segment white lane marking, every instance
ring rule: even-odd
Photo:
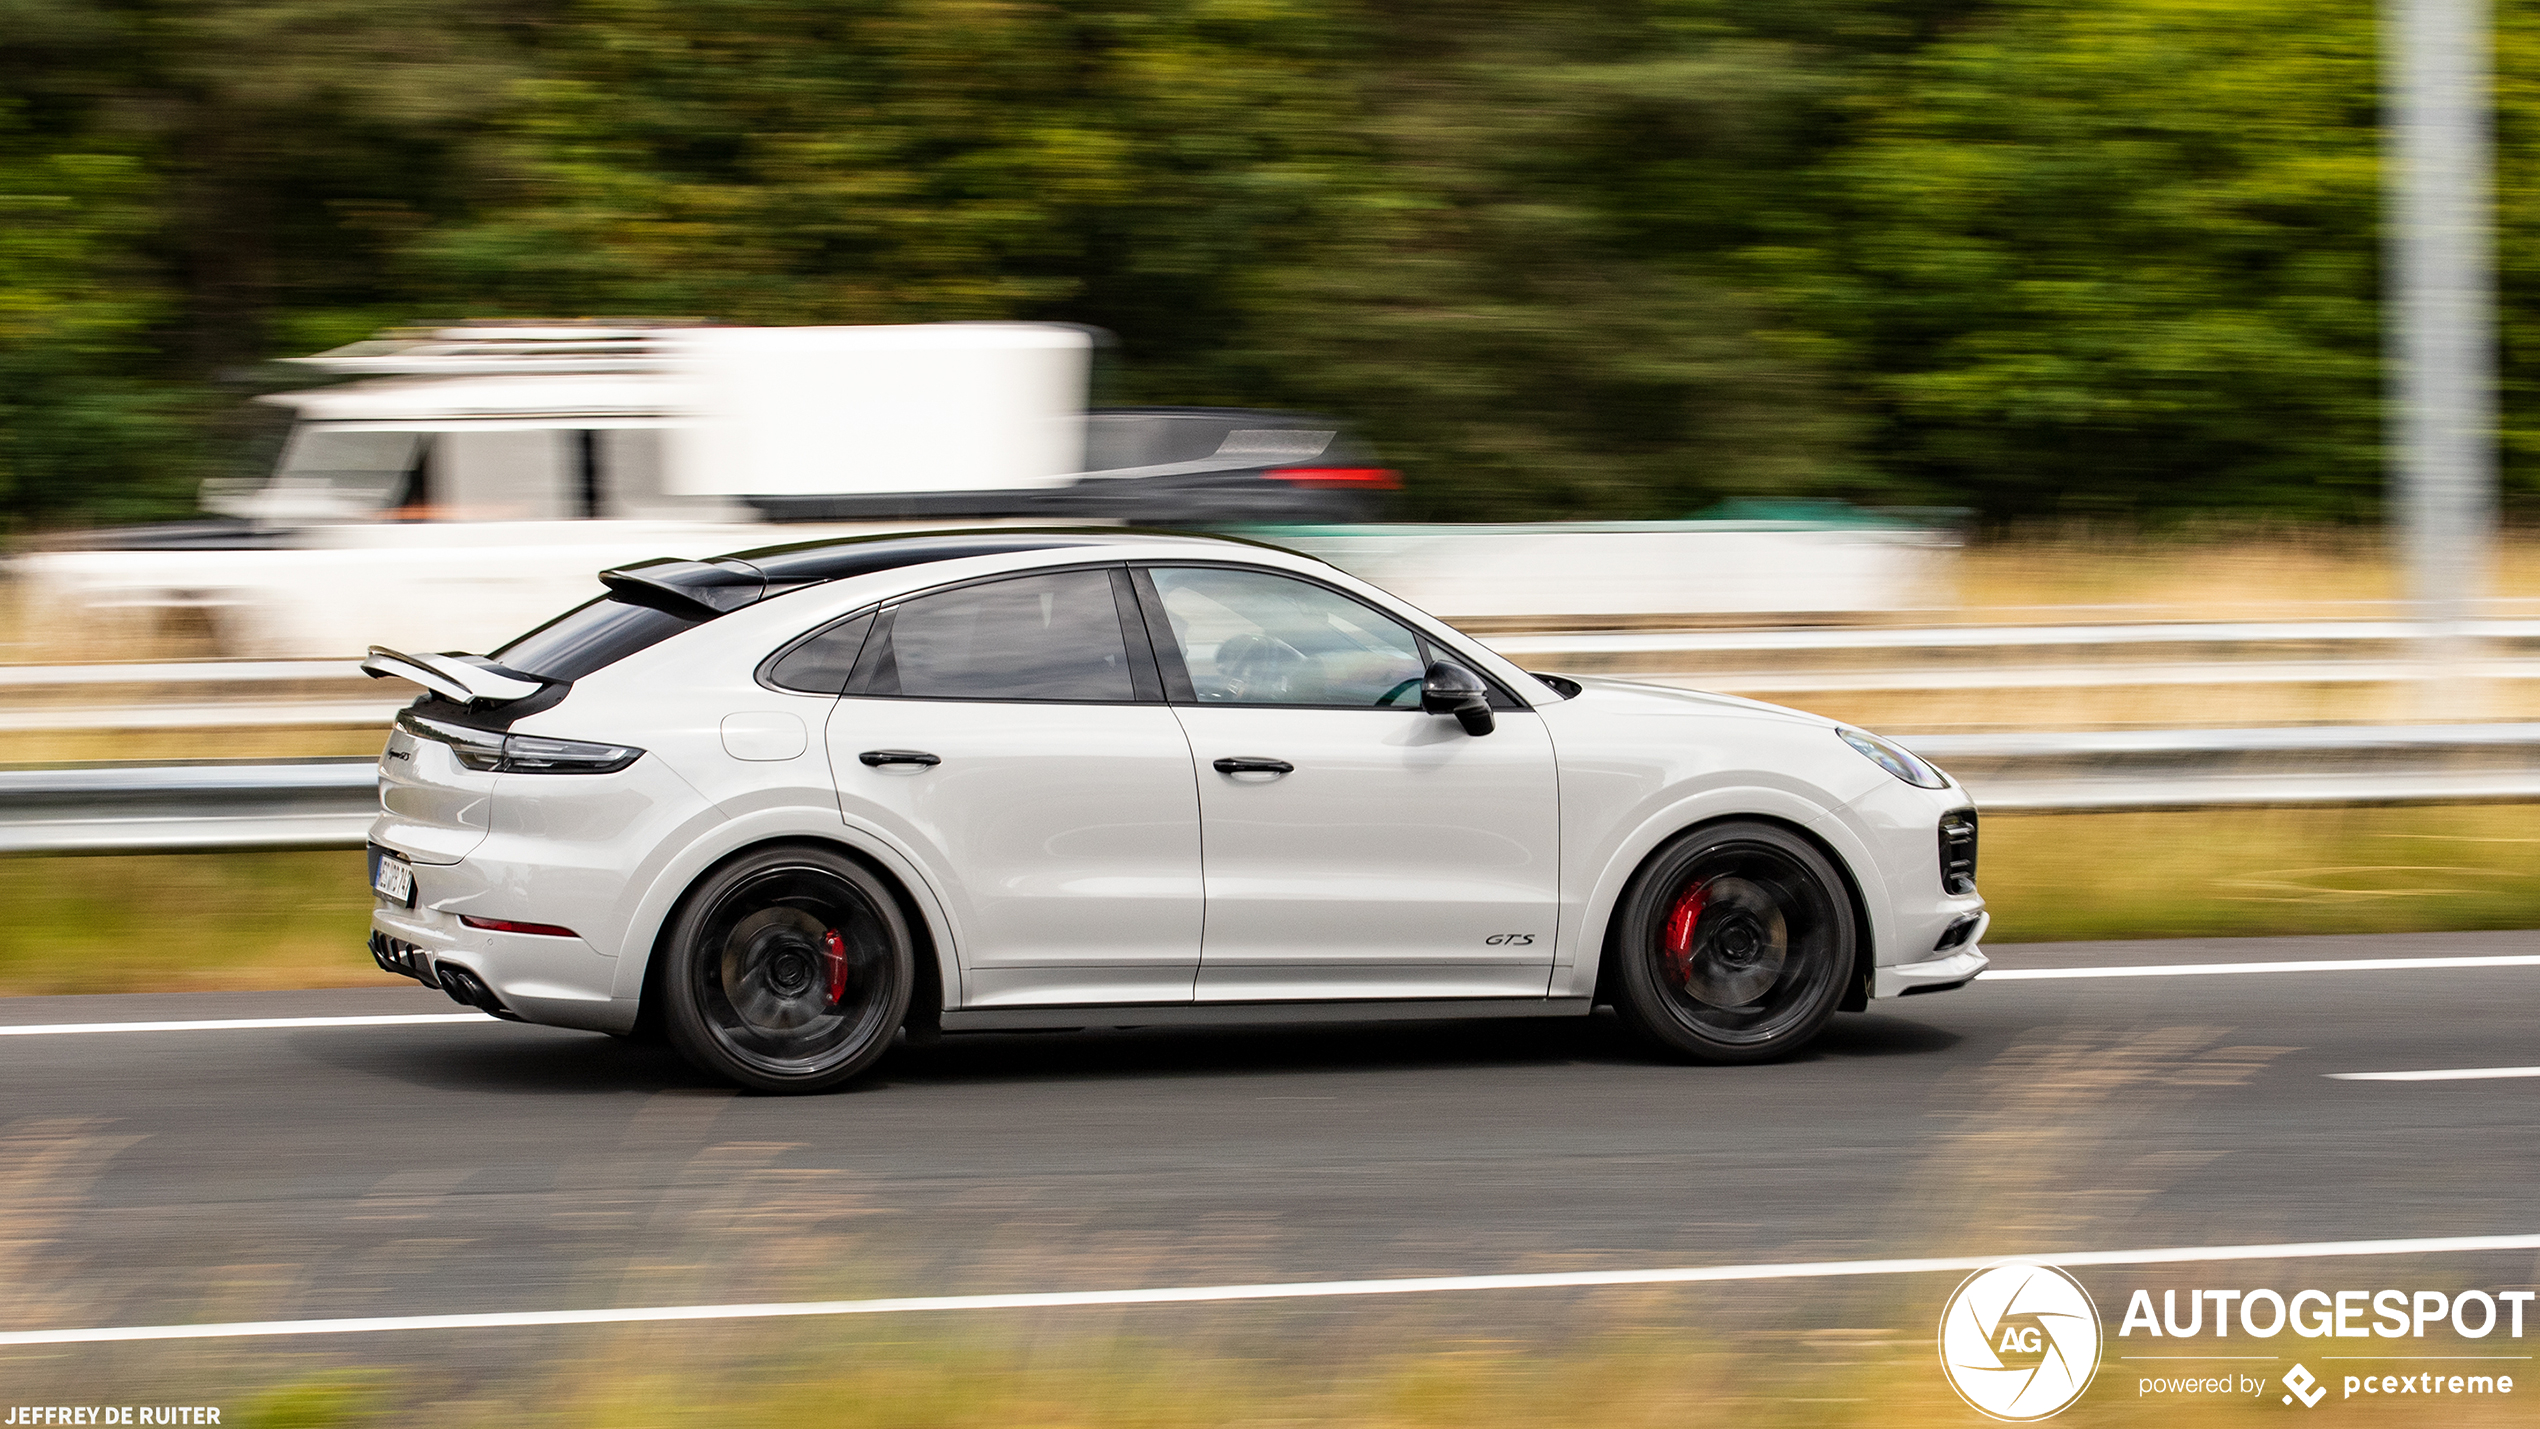
[[[2324,1074],[2331,1079],[2404,1082],[2525,1078],[2540,1077],[2540,1066],[2529,1067],[2452,1069]]]
[[[498,1021],[482,1012],[462,1013],[164,1021],[128,1021],[0,1026],[0,1036],[60,1035],[96,1033],[206,1031],[409,1025]]]
[[[2346,959],[2162,965],[2129,965],[2071,968],[1992,968],[1979,975],[1978,982],[2054,979],[2363,971],[2540,966],[2540,954],[2520,955]]]
[[[2374,971],[2540,965],[2540,954],[2522,955],[2317,960],[2169,965],[2128,965],[2079,968],[1991,968],[1980,975],[1979,981],[2345,971]],[[0,1036],[98,1033],[275,1029],[279,1028],[377,1026],[497,1020],[478,1012],[445,1014],[115,1022],[0,1026]]]
[[[60,1344],[905,1313],[1195,1303],[1435,1293],[1730,1282],[1970,1271],[2013,1260],[2076,1267],[2396,1255],[2540,1249],[2540,1234],[2509,1235],[2146,1249],[2113,1251],[1438,1277],[803,1302],[669,1306],[42,1330],[0,1333],[0,1347]]]

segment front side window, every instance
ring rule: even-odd
[[[1405,627],[1359,602],[1315,584],[1267,572],[1201,567],[1156,567],[1149,571],[1197,700],[1204,703],[1418,708],[1424,667],[1419,640]]]
[[[1132,701],[1134,686],[1110,573],[1105,570],[1059,572],[962,587],[907,601],[888,616],[887,639],[860,664],[856,693],[863,695],[1001,701]]]

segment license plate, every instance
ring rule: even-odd
[[[378,853],[374,855],[372,886],[376,894],[402,906],[412,907],[414,886],[412,869],[406,861],[392,854]]]

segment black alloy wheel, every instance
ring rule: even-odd
[[[1854,912],[1837,869],[1815,845],[1776,825],[1736,821],[1698,829],[1655,855],[1626,889],[1619,908],[1605,984],[1622,1020],[1645,1040],[1676,1056],[1723,1063],[1755,1062],[1788,1055],[1814,1040],[1831,1018],[1853,971],[1858,937]]]
[[[674,918],[660,987],[665,996],[664,1025],[672,1044],[693,1066],[757,1090],[808,1093],[839,1085],[869,1068],[888,1048],[907,1013],[914,979],[913,941],[894,896],[877,876],[840,854],[815,847],[779,847],[748,854],[716,870],[691,891]]]

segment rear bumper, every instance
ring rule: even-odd
[[[438,988],[440,984],[428,952],[412,943],[374,928],[369,936],[368,946],[376,964],[384,971],[416,979],[426,987]]]
[[[456,915],[427,907],[411,910],[382,906],[374,909],[369,947],[380,967],[446,991],[463,1004],[485,1006],[474,994],[481,986],[498,1005],[485,1010],[536,1023],[612,1033],[630,1032],[636,1019],[636,1003],[611,997],[616,960],[602,956],[582,939],[498,932],[465,927]]]

